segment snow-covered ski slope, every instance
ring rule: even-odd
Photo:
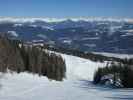
[[[92,80],[93,74],[96,68],[100,66],[104,66],[106,64],[104,63],[97,63],[84,59],[78,57],[70,56],[62,54],[62,55],[66,61],[67,71],[67,80],[66,78],[63,82],[51,81],[49,80],[45,77],[39,77],[38,75],[34,75],[26,73],[16,74],[16,73],[1,75],[0,82],[0,100],[92,100],[90,99],[97,100],[133,100],[133,95],[132,97],[133,90],[131,89],[119,89],[115,90],[99,86],[92,85],[90,81]]]
[[[106,65],[106,63],[93,62],[87,59],[85,59],[73,56],[62,54],[62,55],[66,62],[67,71],[66,76],[67,74],[67,79],[70,80],[74,79],[77,80],[88,80],[92,81],[93,79],[93,75],[95,71],[98,67],[102,67]]]

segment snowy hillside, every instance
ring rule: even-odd
[[[0,100],[87,100],[91,99],[96,100],[114,100],[112,99],[119,100],[121,99],[126,100],[133,99],[133,98],[132,94],[133,90],[125,90],[127,89],[121,90],[111,90],[107,88],[95,86],[91,84],[90,80],[92,80],[93,75],[94,71],[98,66],[102,66],[106,64],[102,63],[97,63],[84,59],[72,56],[70,56],[62,54],[62,55],[66,61],[67,71],[67,79],[66,79],[62,82],[53,81],[49,81],[46,77],[38,77],[38,75],[34,75],[26,73],[16,74],[17,73],[1,75],[2,79],[1,77],[0,82],[1,86],[0,91]]]
[[[106,63],[93,62],[89,60],[73,56],[69,56],[69,55],[62,54],[63,57],[65,58],[67,70],[67,74],[66,72],[67,78],[68,80],[73,79],[84,80],[88,80],[92,81],[93,77],[93,75],[95,71],[98,67],[101,67],[106,65]]]

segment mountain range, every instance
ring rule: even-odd
[[[129,54],[133,54],[133,19],[129,19],[107,18],[16,18],[4,17],[0,17],[0,31],[1,33],[5,33],[12,39],[17,39],[22,40],[28,43],[32,43],[37,44],[45,43],[55,47],[59,46],[60,47],[68,48],[72,49],[76,49],[87,52],[103,52],[118,53]]]

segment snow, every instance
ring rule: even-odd
[[[84,46],[86,46],[90,48],[96,47],[96,44],[84,44]]]
[[[17,35],[16,31],[8,31],[7,33],[11,35],[11,36],[18,37],[18,33]]]
[[[35,28],[39,26],[36,25],[30,25],[28,26]]]
[[[79,79],[89,80],[92,81],[93,79],[93,75],[95,71],[98,67],[101,67],[107,64],[105,63],[93,62],[89,60],[78,57],[68,55],[64,55],[63,53],[62,57],[63,56],[66,62],[67,68],[67,72],[66,74],[68,79],[74,79],[72,78],[76,79],[74,78]]]
[[[107,74],[109,75],[104,75],[101,79],[101,80],[112,79],[113,79],[114,75],[112,74]]]
[[[120,35],[124,37],[129,36],[133,36],[133,33],[126,33],[122,35]]]
[[[72,42],[72,40],[63,40],[62,42],[70,45]]]
[[[133,58],[133,55],[131,54],[122,54],[114,53],[102,52],[92,52],[95,54],[99,54],[110,57],[122,58],[122,59],[127,58],[130,59],[128,58]]]
[[[101,38],[98,37],[86,37],[82,38],[82,40],[97,40]]]
[[[47,29],[53,31],[54,29],[54,28],[46,26],[42,26],[43,29]]]
[[[18,24],[14,24],[13,27],[19,27],[23,26],[23,24],[17,23]]]
[[[128,29],[130,30],[124,30],[124,32],[126,32],[133,33],[133,29]]]
[[[89,99],[98,100],[121,100],[119,99],[126,100],[133,99],[132,92],[133,94],[133,90],[131,89],[121,89],[113,90],[109,88],[98,86],[93,85],[90,81],[92,78],[95,70],[96,68],[97,70],[98,66],[104,66],[105,63],[96,63],[89,60],[77,57],[61,54],[66,61],[67,71],[66,76],[67,74],[67,79],[63,79],[65,80],[63,82],[51,81],[47,79],[48,78],[41,76],[40,78],[39,76],[35,74],[35,75],[28,73],[24,72],[19,74],[15,73],[1,74],[0,82],[1,86],[0,91],[0,100],[91,100]]]

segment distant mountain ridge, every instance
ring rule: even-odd
[[[45,43],[55,47],[58,46],[62,46],[65,48],[77,49],[82,51],[89,52],[103,52],[118,53],[133,54],[133,19],[127,18],[124,19],[120,18],[93,18],[83,18],[85,17],[78,18],[20,18],[4,17],[0,17],[0,32],[5,33],[7,33],[10,38],[15,39],[20,39],[26,42],[31,42],[37,44]]]

